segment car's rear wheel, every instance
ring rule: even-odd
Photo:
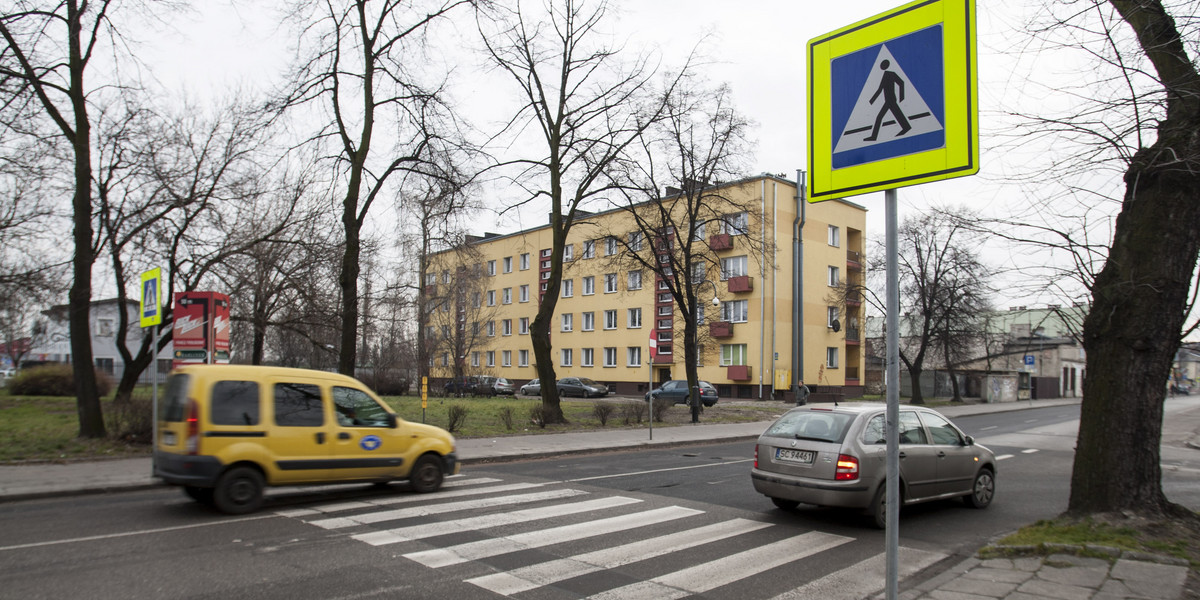
[[[886,482],[882,482],[879,487],[873,499],[871,504],[867,509],[867,514],[869,515],[872,525],[877,528],[882,529],[886,528],[887,513],[886,490],[887,486]]]
[[[775,506],[780,509],[786,511],[790,511],[794,510],[798,507],[799,503],[798,501],[788,500],[774,497],[770,497]]]
[[[443,480],[443,468],[441,459],[434,454],[427,454],[420,457],[414,465],[410,474],[410,484],[413,490],[419,493],[429,493],[437,491],[441,487]]]
[[[964,500],[969,507],[980,509],[985,508],[990,505],[995,493],[995,481],[993,473],[990,469],[984,468],[977,473],[972,486],[972,492],[964,497]]]
[[[218,509],[228,514],[245,514],[253,512],[262,505],[265,483],[262,474],[254,468],[244,466],[231,468],[219,478],[213,492],[213,502]]]

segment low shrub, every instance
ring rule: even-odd
[[[114,439],[133,444],[150,444],[153,433],[153,416],[152,399],[148,396],[138,394],[123,402],[113,402],[109,404],[106,418],[107,428]]]
[[[510,406],[505,406],[499,409],[499,418],[507,430],[511,431],[513,428],[513,408]]]
[[[609,418],[616,408],[614,404],[609,402],[601,402],[594,405],[592,413],[595,418],[600,422],[601,426],[606,426],[607,422]]]
[[[655,422],[663,422],[667,411],[673,406],[673,402],[667,401],[657,401],[653,403],[652,416]]]
[[[621,415],[625,424],[641,424],[645,417],[647,412],[647,405],[641,402],[632,402],[623,404],[621,410]]]
[[[453,404],[448,407],[448,422],[447,431],[453,433],[460,431],[464,424],[469,411],[467,407],[461,404]]]
[[[547,417],[545,409],[541,403],[530,407],[530,419],[533,424],[544,429],[547,424]]]
[[[65,363],[43,365],[22,369],[8,382],[9,395],[49,396],[68,397],[77,395],[72,365]],[[95,370],[97,388],[100,396],[106,396],[112,392],[113,382],[103,371]]]

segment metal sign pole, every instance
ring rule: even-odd
[[[899,482],[899,446],[898,423],[899,389],[899,315],[897,193],[895,189],[885,190],[886,252],[886,348],[886,491],[886,600],[895,600],[898,596],[898,548]]]

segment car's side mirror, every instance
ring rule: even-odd
[[[973,437],[968,435],[966,436],[965,437],[965,445],[970,446],[974,445],[975,441]]]
[[[386,419],[386,423],[388,428],[397,428],[397,416],[391,413],[387,413]]]

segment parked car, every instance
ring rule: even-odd
[[[515,386],[512,381],[501,377],[480,377],[481,386],[486,391],[480,391],[481,394],[493,396],[496,395],[515,395]]]
[[[876,527],[885,526],[885,480],[886,470],[885,405],[876,403],[807,406],[791,409],[770,426],[758,439],[751,476],[755,490],[771,498],[777,507],[790,511],[802,503],[816,505],[863,509]],[[901,505],[959,497],[970,507],[985,508],[992,502],[996,489],[996,460],[992,451],[977,443],[937,411],[922,407],[900,407],[898,426],[901,453],[900,480]]]
[[[439,427],[400,420],[366,385],[348,376],[313,370],[241,365],[187,365],[172,371],[160,402],[154,453],[154,475],[173,485],[181,486],[189,497],[227,513],[240,514],[254,511],[262,504],[265,486],[363,482],[382,483],[407,479],[415,492],[438,491],[445,476],[459,472],[454,436]]]
[[[653,397],[657,401],[671,401],[675,404],[688,404],[690,395],[690,391],[686,380],[672,380],[664,383],[659,387],[646,393],[644,397],[647,402]],[[699,381],[701,403],[708,408],[718,403],[719,397],[716,388],[706,381]]]
[[[588,378],[580,378],[570,377],[560,379],[557,382],[558,393],[560,397],[569,396],[576,396],[584,398],[597,397],[602,397],[608,394],[608,387]]]
[[[524,385],[520,387],[520,394],[522,395],[531,396],[540,395],[540,387],[539,379],[535,378]]]
[[[476,394],[480,386],[480,379],[476,376],[463,376],[459,377],[454,377],[448,380],[444,385],[444,391],[446,395],[454,395],[459,396]]]

